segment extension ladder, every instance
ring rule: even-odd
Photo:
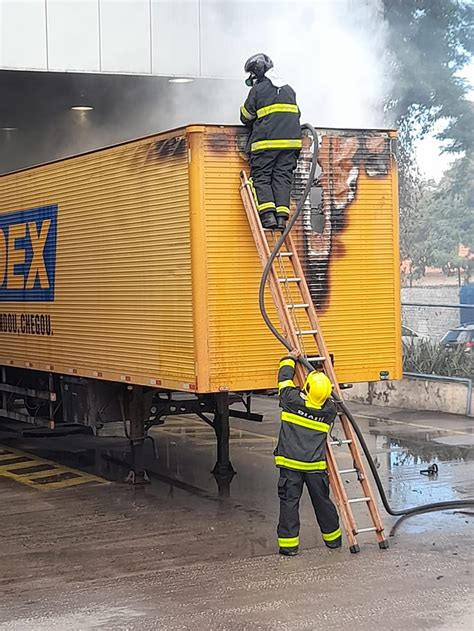
[[[284,336],[293,349],[298,350],[310,362],[317,362],[331,381],[335,393],[341,399],[341,392],[333,366],[318,322],[318,318],[293,239],[290,231],[269,273],[269,287]],[[331,489],[337,504],[342,523],[351,552],[356,553],[360,550],[357,540],[358,533],[375,532],[380,548],[388,548],[388,542],[385,538],[383,525],[362,458],[353,427],[344,412],[338,410],[338,417],[344,436],[343,440],[328,440],[327,460]],[[263,228],[246,173],[242,171],[240,175],[241,181],[241,195],[251,229],[262,265],[265,266],[276,243],[281,234]],[[356,475],[362,493],[361,497],[349,498],[344,485],[341,475]],[[333,447],[344,447],[349,449],[353,464],[352,468],[338,469]],[[352,509],[353,504],[365,504],[372,526],[358,528]],[[302,387],[306,377],[305,368],[298,361],[296,365],[295,381]],[[309,357],[307,347],[312,346]]]

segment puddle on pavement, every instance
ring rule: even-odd
[[[169,490],[169,496],[176,489],[213,501],[229,497],[229,508],[258,513],[257,517],[276,514],[277,506],[275,486],[278,475],[271,459],[275,438],[237,429],[231,432],[231,459],[237,474],[234,478],[217,482],[210,472],[215,462],[215,440],[205,427],[191,427],[187,422],[153,433],[158,459],[155,460],[151,440],[146,443],[147,467],[151,474],[153,484]],[[465,499],[474,495],[474,446],[467,444],[462,431],[451,435],[440,431],[419,431],[407,432],[407,426],[377,424],[371,423],[362,427],[375,460],[389,500],[396,510],[421,504],[456,499]],[[129,469],[130,454],[127,440],[118,436],[109,435],[98,438],[81,436],[15,441],[18,447],[41,457],[97,475],[116,482],[123,482]],[[360,495],[359,484],[353,479],[344,481],[350,497]],[[438,465],[438,476],[427,476],[419,473],[433,464]],[[351,460],[347,453],[339,455],[341,469]],[[431,513],[429,524],[445,518],[440,513]],[[420,517],[411,521],[421,523],[426,519]],[[442,442],[437,442],[442,434]]]
[[[393,509],[400,510],[425,504],[456,500],[463,500],[474,497],[474,448],[461,432],[453,436],[446,436],[447,432],[424,432],[416,431],[411,435],[404,429],[401,436],[395,435],[398,428],[392,428],[390,433],[380,433],[371,428],[372,439],[375,443],[373,451],[389,502]],[[400,522],[398,528],[399,532],[421,532],[436,528],[442,529],[454,519],[457,525],[462,522],[472,520],[456,508],[414,516]],[[437,474],[429,475],[428,468],[433,465],[437,466]],[[394,523],[397,519],[384,516],[385,523]],[[439,433],[443,433],[442,442],[438,442]],[[474,510],[468,507],[467,512]],[[450,438],[455,438],[451,443]]]

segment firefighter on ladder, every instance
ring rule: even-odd
[[[299,504],[304,485],[306,484],[325,545],[330,548],[340,548],[342,540],[337,511],[329,496],[329,483],[326,460],[326,445],[328,433],[336,415],[336,408],[330,397],[332,388],[330,380],[324,373],[315,371],[308,374],[302,390],[294,384],[293,379],[297,357],[296,353],[285,357],[280,362],[278,380],[281,414],[281,425],[277,447],[274,452],[276,465],[280,470],[278,493],[280,500],[280,514],[277,532],[280,554],[291,556],[298,554],[300,525],[299,514]]]
[[[302,137],[300,123],[300,113],[296,100],[295,92],[290,86],[268,73],[273,67],[273,62],[267,55],[260,53],[249,58],[245,64],[244,71],[249,73],[246,83],[251,89],[245,102],[241,107],[240,114],[241,122],[251,129],[249,137],[251,178],[253,191],[263,228],[284,230],[289,214],[290,196],[293,180],[293,174],[302,145]]]

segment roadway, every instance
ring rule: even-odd
[[[279,414],[274,399],[256,398],[256,410],[266,413],[263,424],[232,421],[231,458],[237,473],[230,485],[218,488],[210,472],[215,460],[215,442],[211,428],[191,418],[175,418],[153,431],[157,460],[149,440],[146,455],[152,483],[137,489],[122,482],[127,472],[128,447],[118,423],[106,427],[101,438],[79,435],[57,438],[16,438],[6,432],[0,433],[0,630],[101,629],[210,629],[335,629],[339,630],[406,629],[472,629],[472,511],[447,511],[414,517],[401,523],[390,540],[390,551],[380,551],[370,534],[361,537],[361,554],[351,555],[348,550],[330,551],[323,547],[312,517],[309,499],[305,496],[302,507],[302,553],[296,558],[281,558],[276,554],[275,527],[277,516],[276,473],[272,461]],[[474,421],[465,417],[353,405],[378,466],[394,507],[474,496]],[[433,462],[440,466],[436,479],[419,473]],[[383,514],[388,531],[396,521]]]

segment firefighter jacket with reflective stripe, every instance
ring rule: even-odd
[[[240,111],[240,120],[251,129],[250,138],[250,152],[272,149],[278,150],[287,149],[300,149],[302,145],[300,122],[300,112],[296,102],[296,96],[294,90],[289,86],[275,87],[268,78],[264,77],[252,87],[246,100]]]
[[[295,360],[289,357],[281,359],[278,380],[281,412],[281,424],[278,443],[274,453],[276,466],[299,471],[313,472],[326,470],[326,448],[328,432],[336,416],[336,408],[333,402],[329,399],[320,410],[310,407],[301,390],[294,384]]]

